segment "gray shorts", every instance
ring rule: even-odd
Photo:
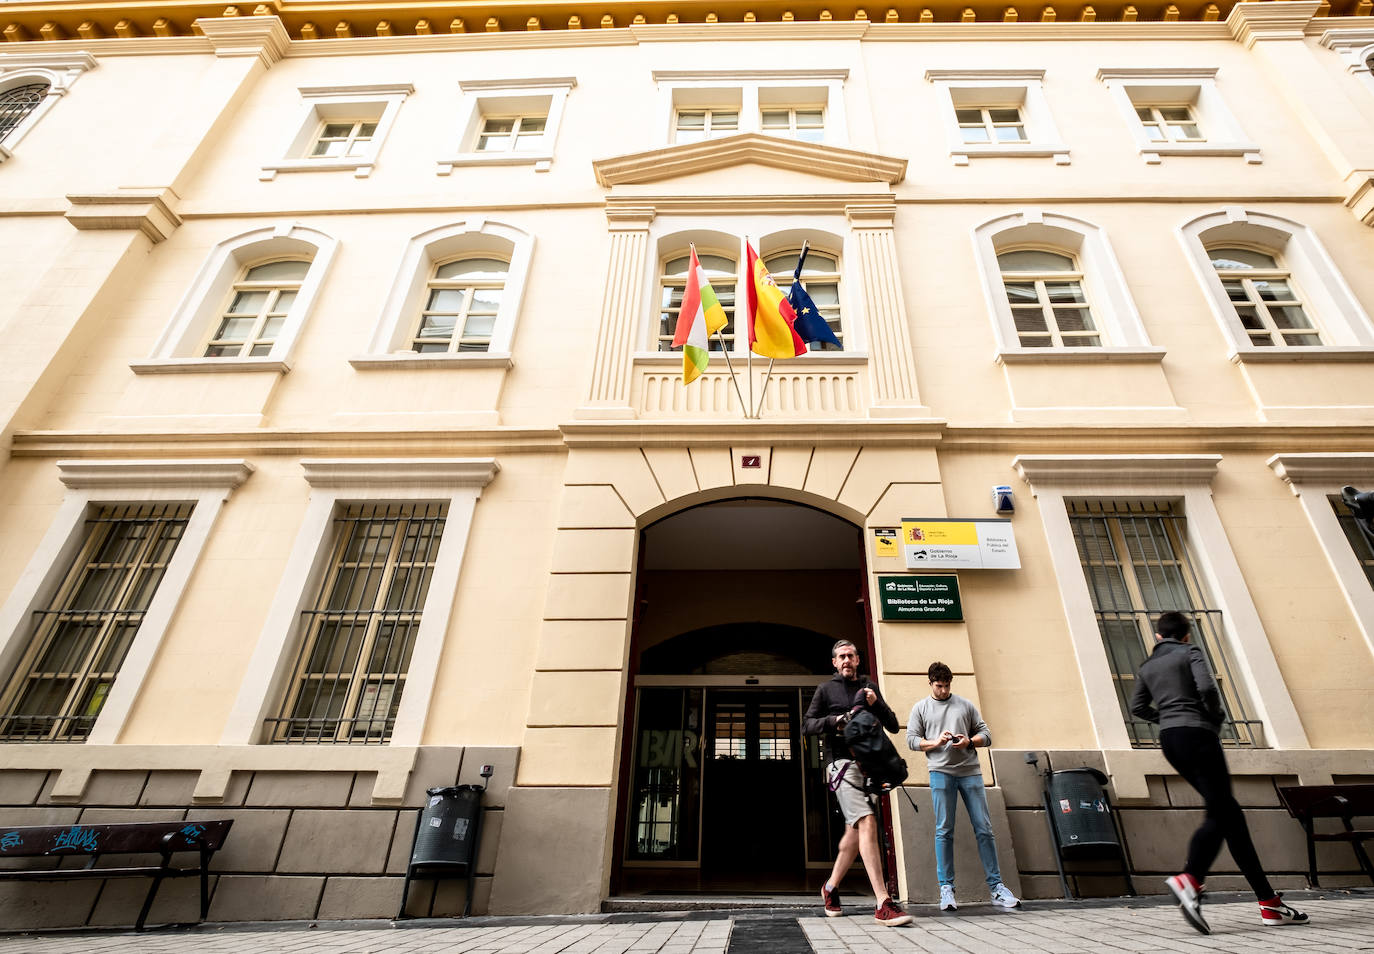
[[[854,760],[842,760],[828,764],[826,775],[827,781],[835,796],[847,827],[854,827],[864,817],[874,814],[873,806],[863,789],[865,777]],[[844,780],[835,786],[836,775],[842,767],[844,771]]]

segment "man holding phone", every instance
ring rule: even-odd
[[[951,692],[952,672],[946,664],[936,661],[927,668],[931,694],[915,703],[906,726],[908,747],[925,753],[929,762],[931,794],[935,817],[935,851],[941,910],[957,910],[954,883],[953,832],[958,800],[962,796],[973,826],[993,905],[1009,908],[1020,907],[1020,902],[1002,882],[980,763],[976,749],[990,747],[990,731],[973,703]]]

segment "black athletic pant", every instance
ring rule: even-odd
[[[1233,795],[1231,781],[1223,750],[1217,735],[1209,729],[1197,727],[1172,727],[1160,731],[1161,746],[1166,759],[1203,798],[1207,816],[1191,838],[1185,870],[1200,883],[1204,882],[1224,840],[1237,864],[1260,901],[1269,900],[1275,894],[1259,862],[1243,812]]]

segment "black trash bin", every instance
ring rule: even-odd
[[[1107,778],[1091,767],[1054,771],[1048,783],[1051,812],[1060,850],[1089,846],[1118,847],[1120,843],[1103,787]]]
[[[399,918],[405,917],[411,879],[415,877],[437,878],[467,876],[468,885],[463,916],[467,917],[471,909],[482,815],[481,804],[485,788],[477,785],[460,785],[427,789],[427,803],[419,815],[404,886]]]
[[[1135,895],[1130,873],[1130,858],[1106,789],[1108,777],[1096,768],[1083,767],[1061,770],[1047,769],[1044,773],[1045,786],[1043,796],[1047,819],[1055,849],[1055,861],[1064,897],[1074,898],[1064,866],[1066,860],[1094,861],[1111,859],[1118,860],[1128,895]],[[1026,758],[1033,764],[1032,755]]]

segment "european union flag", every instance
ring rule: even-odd
[[[828,341],[842,350],[842,346],[825,320],[816,304],[802,286],[800,277],[808,249],[804,246],[794,273],[794,280],[789,291],[788,300],[794,310],[796,317],[793,327],[800,338],[805,342]]]

